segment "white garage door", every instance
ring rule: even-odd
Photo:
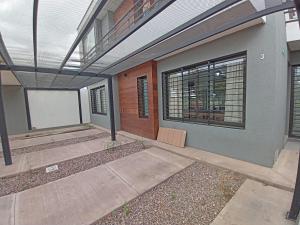
[[[31,124],[33,129],[38,129],[55,127],[72,125],[80,123],[80,119],[78,97],[78,92],[76,91],[45,90],[28,90],[28,101],[31,120]]]

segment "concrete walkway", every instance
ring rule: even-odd
[[[299,154],[300,142],[295,142],[289,141],[281,152],[278,160],[275,164],[273,168],[264,167],[259,165],[243,161],[220,155],[216,154],[203,150],[190,147],[186,147],[182,148],[163,143],[145,138],[122,131],[118,132],[118,133],[128,137],[143,141],[147,145],[155,146],[175,153],[186,157],[204,162],[231,170],[242,174],[250,178],[264,183],[273,186],[290,191],[294,191]]]
[[[89,136],[103,133],[104,131],[97,129],[89,129],[85,130],[77,131],[65,132],[67,133],[52,134],[44,136],[33,137],[27,138],[26,137],[15,139],[17,138],[10,140],[10,145],[11,149],[15,149],[29,147],[39,145],[52,143],[57,141],[61,141],[76,138],[85,137]],[[0,146],[0,151],[2,151],[2,146]]]
[[[34,152],[13,156],[13,164],[9,166],[5,166],[3,160],[1,160],[0,165],[0,177],[10,176],[33,169],[39,168],[51,165],[74,158],[105,150],[112,147],[115,147],[134,142],[135,140],[128,138],[123,136],[117,135],[117,141],[113,144],[110,137],[98,139],[93,140],[65,146]]]
[[[287,211],[289,211],[293,193],[269,186],[264,185],[258,182],[250,180],[246,180],[246,181],[237,192],[230,201],[223,209],[216,218],[211,225],[295,225],[295,222],[289,221],[285,219]]]
[[[141,152],[133,154],[115,161],[70,176],[65,178],[18,193],[6,196],[0,198],[0,225],[89,225],[120,206],[160,183],[169,177],[186,167],[192,164],[193,161],[160,149],[151,148]]]

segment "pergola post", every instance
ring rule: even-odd
[[[113,141],[117,140],[116,139],[115,124],[114,108],[113,91],[112,81],[112,77],[109,77],[108,80],[108,84],[109,100],[110,117],[111,139]]]
[[[298,163],[298,167],[296,181],[293,198],[292,201],[290,210],[287,214],[287,219],[291,220],[296,221],[299,214],[300,208],[300,154],[299,156]],[[300,17],[300,0],[294,0],[295,5],[298,17],[299,19]],[[299,22],[299,27],[300,25],[300,20]]]
[[[11,165],[12,163],[12,161],[10,149],[8,136],[6,124],[4,108],[3,100],[2,87],[1,74],[1,70],[0,72],[0,131],[2,147],[4,157],[5,165]]]

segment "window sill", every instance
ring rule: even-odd
[[[92,113],[92,115],[100,115],[107,116],[107,113]]]
[[[164,121],[175,122],[177,122],[189,124],[202,125],[215,127],[228,128],[232,129],[245,130],[245,124],[237,125],[231,125],[227,123],[228,124],[222,124],[214,122],[208,122],[192,121],[185,121],[178,119],[179,120],[173,119],[169,119],[163,118]]]

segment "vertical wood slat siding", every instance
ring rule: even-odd
[[[119,91],[120,117],[121,126],[121,130],[122,130],[145,137],[153,139],[156,139],[158,131],[159,124],[158,119],[158,104],[157,81],[157,69],[156,62],[151,61],[131,69],[124,72],[118,75]],[[149,106],[149,118],[140,118],[138,110],[138,99],[137,78],[147,75],[148,84]]]

